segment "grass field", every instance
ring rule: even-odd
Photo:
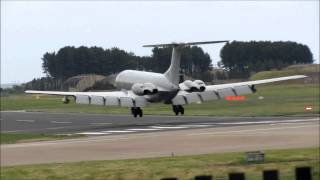
[[[53,135],[41,134],[37,134],[19,133],[20,134],[12,133],[2,133],[0,134],[1,144],[3,144],[22,143],[40,141],[59,140],[73,138],[84,137],[84,135]]]
[[[284,85],[279,85],[257,86],[258,92],[247,96],[247,101],[235,102],[229,102],[225,100],[218,100],[204,103],[201,105],[195,104],[185,105],[186,115],[196,115],[219,116],[268,116],[301,115],[315,115],[319,114],[319,84],[286,84]],[[80,105],[76,104],[72,101],[68,104],[62,104],[61,97],[51,96],[41,96],[37,99],[35,95],[26,95],[14,95],[7,97],[1,97],[1,110],[20,110],[35,111],[58,112],[72,112],[95,113],[120,114],[129,114],[129,108],[109,107],[105,107],[89,105]],[[158,104],[153,104],[145,108],[144,109],[144,114],[163,115],[173,115],[173,113],[170,105]],[[306,112],[304,107],[309,105],[313,106],[313,110]],[[262,96],[263,100],[258,99]]]
[[[39,179],[43,180],[48,179],[62,179],[66,180],[71,179],[83,180],[90,179],[115,179],[120,180],[124,179],[129,180],[143,180],[160,179],[166,177],[177,177],[180,179],[192,179],[197,175],[213,175],[216,179],[221,178],[227,179],[228,172],[245,172],[247,180],[262,180],[262,170],[273,169],[278,169],[280,173],[280,180],[290,180],[294,179],[294,167],[307,166],[312,167],[313,180],[319,180],[319,148],[309,148],[307,149],[275,150],[265,151],[266,157],[266,162],[258,164],[248,164],[245,160],[245,153],[234,153],[214,154],[190,156],[159,158],[128,160],[101,161],[81,162],[74,163],[54,164],[32,165],[5,167],[1,167],[1,180],[10,180]]]

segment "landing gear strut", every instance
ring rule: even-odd
[[[142,117],[143,116],[143,112],[141,108],[139,107],[131,107],[131,111],[132,115],[136,118],[137,116]]]
[[[182,115],[184,115],[184,109],[182,105],[172,105],[173,113],[174,111],[175,115],[178,115],[180,113]]]

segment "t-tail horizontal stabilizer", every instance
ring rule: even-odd
[[[222,41],[209,41],[197,42],[181,43],[175,43],[161,44],[147,45],[143,45],[143,47],[178,47],[178,46],[182,47],[195,45],[208,44],[223,43],[228,42],[230,41],[224,40]]]

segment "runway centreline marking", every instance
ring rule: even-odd
[[[127,129],[125,130],[132,131],[157,131],[161,129],[157,129],[147,128],[145,129]]]
[[[243,122],[233,122],[227,123],[229,122],[225,123],[214,123],[212,124],[223,125],[238,125],[255,124],[261,124],[278,123],[287,123],[302,122],[319,121],[319,119],[318,118],[314,118],[312,119],[307,119],[301,120],[303,119],[286,120],[282,120],[268,121],[263,121],[249,122],[251,121]]]
[[[34,123],[36,121],[34,120],[15,120],[18,122],[25,122]]]
[[[26,147],[39,146],[44,146],[62,144],[75,144],[80,143],[99,142],[107,141],[111,142],[114,141],[131,139],[148,138],[163,136],[164,135],[160,132],[156,132],[162,134],[151,134],[147,136],[144,134],[131,134],[130,136],[126,135],[122,136],[122,135],[109,136],[102,136],[90,137],[83,139],[74,139],[57,141],[45,142],[36,142],[20,144],[15,144],[1,145],[1,147],[10,148]],[[279,129],[290,129],[297,128],[310,127],[314,127],[314,125],[310,125],[308,126],[304,126],[284,127]],[[182,136],[189,135],[201,135],[200,133],[194,134],[183,133]],[[278,129],[280,128],[270,128],[266,130]],[[233,131],[225,132],[227,131],[220,133],[222,136],[222,133],[228,133]],[[235,131],[233,132],[237,132],[239,131]],[[208,134],[208,133],[204,133],[204,134]],[[246,130],[249,132],[251,131]],[[214,134],[212,133],[210,133],[210,134]],[[219,135],[218,132],[217,135]]]
[[[215,135],[222,134],[235,133],[250,132],[265,131],[274,130],[291,129],[306,127],[312,127],[319,126],[319,124],[317,124],[315,125],[298,126],[290,127],[286,127],[270,128],[263,128],[244,130],[231,131],[217,132],[210,132],[200,133],[196,133],[186,134],[190,136],[205,135]]]
[[[89,123],[89,125],[111,125],[113,123]]]
[[[62,124],[69,124],[73,122],[68,122],[64,121],[66,122],[60,121],[50,121],[51,123]]]
[[[44,128],[50,130],[60,129],[67,128],[65,127],[54,127],[50,128]]]
[[[75,134],[86,135],[107,135],[112,133],[95,132],[84,132],[82,133],[77,133]]]
[[[178,126],[150,126],[151,128],[162,129],[181,129],[186,128],[188,127]]]
[[[182,125],[182,126],[190,128],[195,127],[212,127],[215,125],[211,125],[207,124],[209,125],[201,124],[185,124],[187,125]]]
[[[107,133],[124,133],[137,132],[135,131],[121,130],[110,130],[108,131],[101,131],[102,133],[106,132]]]

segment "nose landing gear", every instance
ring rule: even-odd
[[[184,115],[184,107],[181,105],[172,105],[173,113],[174,111],[175,115],[179,115],[179,113],[182,115]]]
[[[131,111],[132,115],[136,118],[137,116],[142,117],[143,116],[143,112],[141,108],[139,107],[131,107]]]

